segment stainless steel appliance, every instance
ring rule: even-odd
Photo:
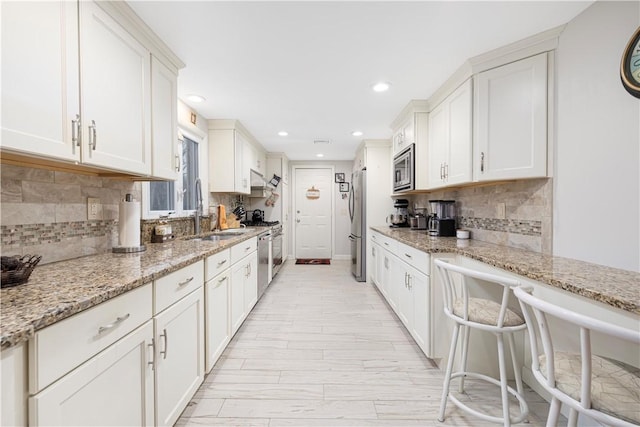
[[[271,280],[276,275],[282,266],[283,262],[282,243],[282,224],[278,224],[273,226],[271,231],[272,235],[272,244],[271,267]]]
[[[433,236],[451,237],[456,236],[455,201],[451,200],[430,200],[429,202],[431,211],[428,223],[428,233]]]
[[[351,185],[349,195],[349,211],[351,223],[351,233],[349,237],[351,244],[352,273],[357,281],[366,281],[366,216],[365,212],[366,178],[366,169],[360,171],[356,171],[352,173]]]
[[[396,208],[396,212],[392,214],[387,217],[387,222],[390,223],[390,227],[408,227],[409,225],[408,200],[404,199],[397,199],[394,203],[394,207]]]
[[[271,230],[268,230],[258,235],[258,266],[257,277],[258,285],[257,283],[258,299],[263,295],[270,281],[270,275],[269,275],[271,260]]]
[[[415,186],[415,167],[414,144],[410,144],[407,148],[396,155],[393,160],[393,191],[397,192],[414,190]]]

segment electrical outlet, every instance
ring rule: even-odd
[[[96,220],[101,219],[102,215],[102,206],[99,198],[93,198],[89,197],[87,200],[87,214],[88,220]]]
[[[504,203],[497,203],[496,208],[496,215],[498,219],[506,219],[506,204]]]

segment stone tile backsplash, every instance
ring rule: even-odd
[[[428,207],[428,201],[433,199],[456,200],[457,227],[471,230],[471,238],[503,245],[522,248],[551,255],[552,249],[552,179],[545,178],[501,183],[416,194],[409,196],[411,206]],[[502,213],[501,204],[504,204],[504,217]]]
[[[0,197],[1,205],[0,221],[1,251],[3,255],[39,254],[43,256],[41,264],[64,260],[108,251],[118,243],[118,229],[117,224],[119,203],[127,193],[131,193],[137,201],[141,199],[141,184],[137,183],[87,175],[9,165],[1,165]],[[99,198],[102,208],[99,220],[87,220],[87,197]]]

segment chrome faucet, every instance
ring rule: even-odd
[[[200,178],[196,178],[195,183],[196,199],[197,197],[198,203],[194,215],[194,235],[200,235],[201,231],[200,221],[203,214],[203,198],[202,193],[201,182]]]

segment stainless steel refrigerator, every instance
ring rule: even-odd
[[[349,197],[349,211],[351,223],[351,233],[349,237],[351,244],[352,273],[357,281],[366,282],[366,214],[365,210],[366,180],[366,169],[353,172],[351,182]]]

